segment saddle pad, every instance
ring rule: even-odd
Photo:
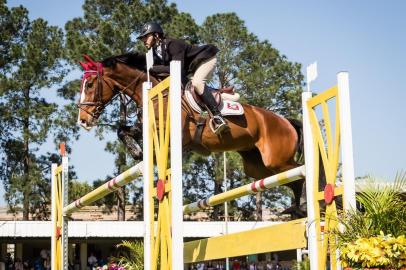
[[[220,106],[220,108],[221,114],[226,116],[229,115],[242,115],[244,114],[244,110],[241,104],[237,102],[223,99],[222,102],[222,106]]]
[[[237,102],[233,101],[227,100],[222,99],[222,103],[219,108],[223,116],[234,115],[242,115],[244,114],[244,110],[241,104]],[[199,106],[194,99],[192,95],[189,91],[185,91],[185,94],[186,100],[194,111],[195,111],[201,114],[202,110]]]

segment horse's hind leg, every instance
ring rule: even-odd
[[[300,179],[302,180],[297,180],[293,182],[286,184],[293,192],[294,196],[294,201],[291,207],[290,207],[283,211],[283,214],[290,214],[293,220],[294,219],[301,218],[306,216],[306,197],[305,199],[306,194],[304,191],[304,179]]]
[[[277,172],[271,170],[264,165],[259,150],[255,148],[249,151],[240,151],[238,152],[243,159],[244,170],[247,175],[256,179],[259,179],[276,174]],[[284,214],[290,214],[293,219],[304,217],[306,216],[305,204],[305,198],[301,197],[307,195],[303,192],[304,186],[304,179],[285,184],[293,191],[294,199],[292,206],[282,212]],[[292,168],[297,166],[291,165]]]
[[[262,161],[262,158],[260,152],[255,147],[254,149],[247,151],[238,151],[243,160],[244,171],[247,176],[257,179],[261,179],[274,174],[274,172],[265,167]]]
[[[142,148],[139,146],[142,142],[142,128],[140,124],[136,124],[132,127],[126,126],[120,126],[117,131],[117,135],[126,147],[132,157],[136,160],[141,160],[142,158]]]

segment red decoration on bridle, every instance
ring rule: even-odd
[[[102,100],[102,85],[103,67],[102,63],[94,61],[92,58],[84,54],[83,56],[86,62],[79,62],[83,69],[84,69],[84,73],[82,79],[80,91],[81,95],[85,88],[84,88],[87,78],[93,75],[97,75],[97,87],[95,91],[94,97],[94,101],[87,102],[83,102],[79,101],[78,105],[79,109],[86,111],[88,113],[94,117],[98,117],[104,107]],[[91,113],[83,108],[84,105],[89,106],[96,106],[95,113]]]
[[[97,75],[99,80],[99,77],[103,75],[103,67],[102,63],[98,62],[95,62],[92,58],[87,55],[84,54],[83,56],[86,61],[87,62],[79,62],[82,67],[84,70],[84,74],[82,78],[81,88],[81,92],[83,88],[83,84],[88,77],[92,75]]]
[[[85,54],[83,56],[86,61],[87,62],[79,62],[81,66],[82,66],[85,71],[98,71],[102,72],[102,68],[103,68],[102,64],[100,62],[96,62],[89,56]]]

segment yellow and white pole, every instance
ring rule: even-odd
[[[353,152],[352,135],[351,112],[350,105],[349,82],[349,76],[348,72],[341,72],[337,74],[338,86],[340,127],[341,143],[342,169],[342,174],[344,185],[344,196],[343,194],[344,210],[355,209],[356,205],[355,194],[355,184],[354,169]]]
[[[223,152],[223,169],[224,187],[224,191],[227,192],[228,190],[227,171],[227,163],[226,152]],[[225,235],[228,235],[228,203],[227,200],[224,204],[224,208],[225,224]],[[229,270],[229,257],[227,257],[226,260],[226,270]]]
[[[144,82],[143,85],[143,156],[144,164],[143,170],[144,174],[143,181],[143,202],[144,224],[145,228],[144,241],[144,270],[151,270],[152,264],[152,245],[153,241],[152,237],[153,233],[152,231],[154,227],[154,219],[153,212],[154,202],[152,198],[150,190],[152,189],[150,178],[152,177],[151,175],[150,168],[152,162],[149,149],[152,144],[150,132],[148,126],[150,122],[149,117],[148,109],[149,105],[148,100],[148,90],[151,89],[152,85],[150,82]]]
[[[307,229],[308,245],[308,252],[310,263],[310,269],[318,269],[319,258],[321,254],[318,254],[319,248],[317,238],[317,222],[321,222],[316,219],[316,214],[318,201],[315,201],[314,195],[316,191],[316,176],[314,171],[315,167],[314,157],[315,153],[314,144],[309,115],[307,102],[312,96],[310,84],[318,77],[317,62],[314,62],[306,68],[307,89],[308,90],[302,93],[303,128],[304,139],[306,178],[306,190],[307,212],[307,219],[308,225]]]
[[[318,208],[318,201],[315,201],[316,187],[315,180],[316,176],[314,172],[315,167],[314,160],[315,151],[312,132],[310,123],[309,114],[307,108],[307,102],[312,96],[312,92],[307,91],[302,93],[303,122],[304,144],[306,166],[305,164],[306,174],[306,190],[307,212],[307,227],[308,249],[308,254],[310,262],[310,270],[319,269],[319,258],[322,254],[318,254],[319,248],[319,242],[317,238],[317,224],[321,221],[316,219],[316,212]]]
[[[141,164],[144,162],[141,162],[136,165],[132,167],[118,176],[112,179],[80,198],[63,208],[64,215],[68,215],[100,199],[113,192],[132,181],[137,177],[142,174],[143,165]]]
[[[144,163],[144,221],[145,225],[144,248],[144,269],[151,270],[175,270],[184,268],[183,257],[183,245],[183,232],[182,160],[181,111],[181,67],[179,61],[172,61],[170,65],[171,76],[152,88],[144,83],[143,96],[143,111]],[[165,93],[169,87],[169,93],[168,100]],[[155,210],[155,201],[158,205],[158,211]],[[158,179],[154,179],[157,174]]]
[[[65,147],[64,143],[62,147],[61,145],[62,165],[62,198],[63,198],[61,207],[67,206],[69,198],[68,197],[68,184],[69,186],[68,177],[68,158],[65,151]],[[63,212],[63,209],[62,212],[62,226],[61,230],[62,232],[61,236],[62,240],[62,246],[63,270],[68,270],[69,266],[68,259],[68,220],[66,216]]]
[[[51,251],[51,261],[52,269],[61,270],[68,270],[68,225],[66,217],[63,214],[63,207],[68,203],[68,158],[65,151],[65,144],[60,144],[60,153],[62,157],[62,163],[59,167],[57,164],[52,164],[51,169],[51,196],[52,200],[51,211],[52,220]]]
[[[52,204],[51,208],[52,224],[51,247],[51,261],[52,269],[61,270],[61,256],[60,252],[61,248],[61,245],[59,237],[59,221],[58,214],[62,212],[62,206],[60,206],[60,202],[59,197],[61,194],[60,190],[61,182],[59,185],[57,170],[58,167],[57,164],[52,164],[51,169],[51,192]]]
[[[289,183],[295,181],[299,179],[303,179],[305,175],[305,166],[301,166],[296,168],[271,176],[231,190],[229,190],[220,194],[214,195],[208,198],[204,199],[188,204],[183,207],[184,214],[188,214],[194,212],[210,207],[248,195],[258,193],[271,188]]]
[[[147,74],[147,80],[146,85],[149,87],[146,89],[150,89],[151,88],[150,81],[150,68],[153,67],[154,62],[153,55],[153,50],[151,47],[146,54],[146,58]]]
[[[171,229],[172,235],[172,270],[184,269],[184,256],[183,251],[184,247],[183,240],[183,201],[182,178],[182,135],[181,100],[181,65],[180,61],[172,61],[170,64],[170,72],[171,76],[170,83],[170,142],[171,178],[171,187],[172,219],[172,225]]]

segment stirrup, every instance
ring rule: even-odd
[[[224,119],[221,115],[214,115],[213,118],[210,119],[209,124],[210,127],[214,134],[218,135],[229,129],[229,127]]]

